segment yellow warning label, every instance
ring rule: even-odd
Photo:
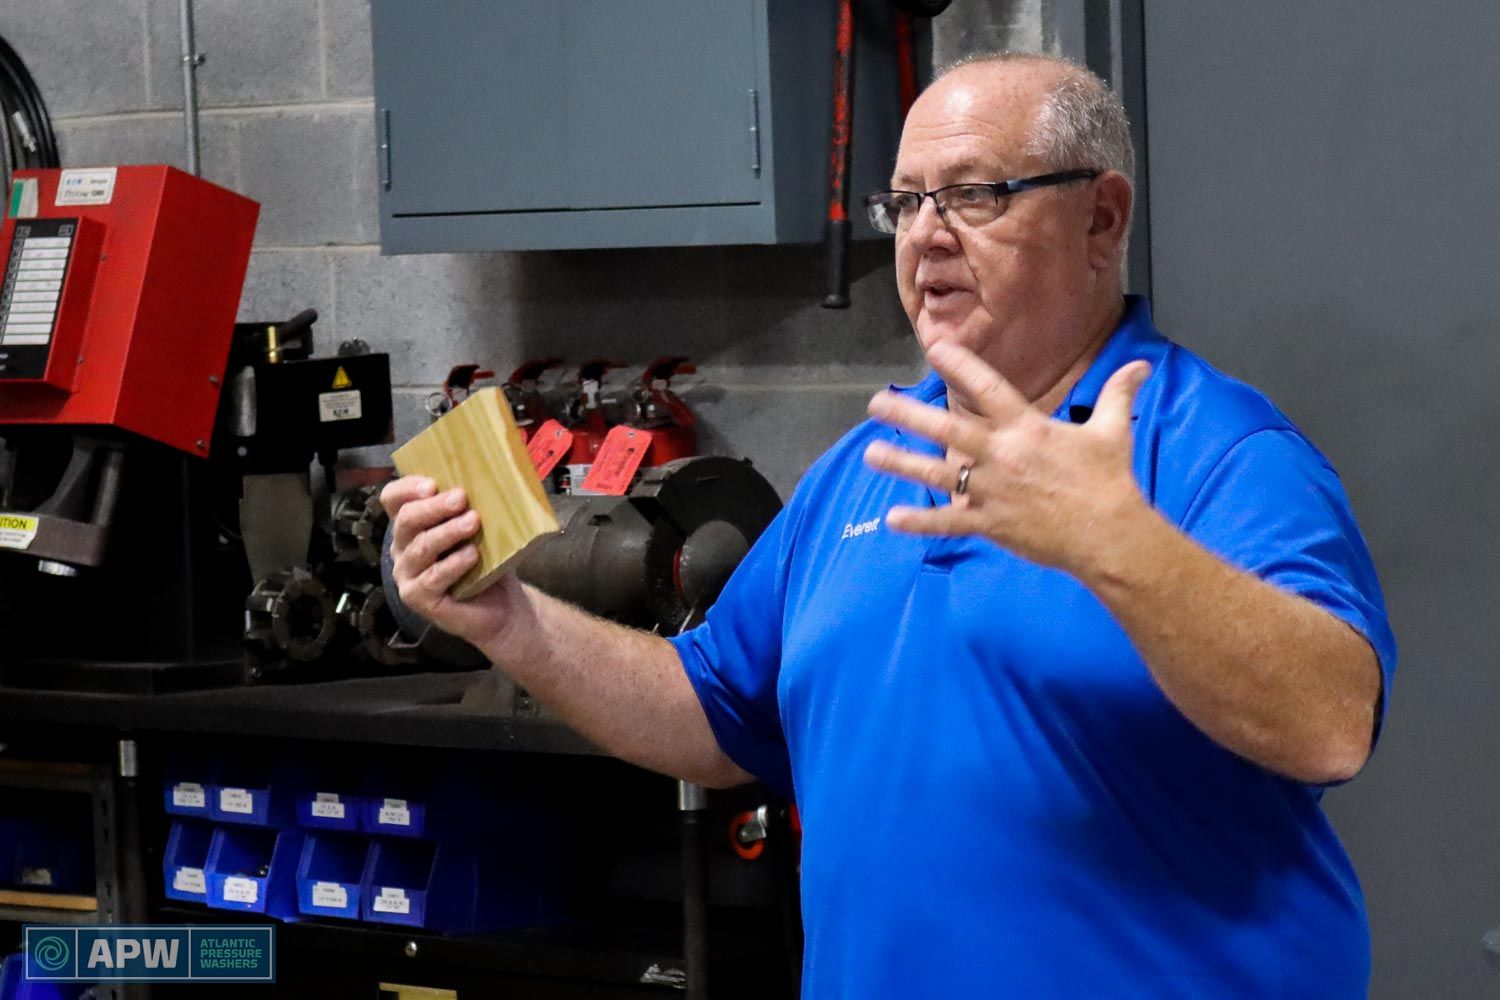
[[[349,388],[353,383],[342,365],[337,370],[332,385],[332,389],[344,389]]]
[[[39,524],[38,518],[18,515],[0,514],[0,548],[27,549],[36,536]]]

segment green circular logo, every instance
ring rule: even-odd
[[[69,944],[62,938],[55,936],[47,936],[36,941],[32,948],[31,956],[35,966],[48,973],[56,973],[69,964],[71,958]]]

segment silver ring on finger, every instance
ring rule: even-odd
[[[968,464],[964,464],[959,469],[956,486],[953,491],[953,496],[963,496],[967,494],[970,476],[972,470],[972,466]]]

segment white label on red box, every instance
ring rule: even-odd
[[[201,784],[186,782],[173,785],[172,794],[172,800],[174,807],[189,808],[204,808],[206,804],[205,790]]]
[[[107,204],[111,201],[117,178],[117,167],[63,170],[59,178],[55,204],[60,205]]]
[[[312,902],[314,906],[324,908],[345,909],[348,905],[348,897],[346,888],[342,884],[322,882],[315,882],[312,889]]]
[[[253,879],[235,876],[227,878],[224,884],[223,895],[224,901],[252,904],[256,903],[258,899],[259,883]]]
[[[407,800],[393,799],[388,798],[384,800],[378,815],[379,824],[394,826],[411,826],[411,818]]]
[[[404,889],[393,887],[382,887],[379,894],[373,901],[372,905],[375,912],[405,914],[410,914],[410,901],[407,896]]]
[[[310,811],[312,816],[321,818],[338,819],[345,819],[345,806],[337,793],[317,792],[311,806]]]
[[[182,867],[176,870],[173,877],[173,887],[176,891],[199,894],[206,894],[206,879],[204,871],[198,868]]]
[[[245,789],[233,788],[222,788],[219,793],[219,810],[222,812],[248,815],[254,811],[254,794]]]

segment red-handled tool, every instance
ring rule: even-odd
[[[851,227],[848,210],[853,114],[855,58],[855,19],[854,0],[839,0],[838,28],[836,36],[832,134],[830,146],[828,215],[825,242],[827,293],[821,304],[825,308],[846,308],[850,305],[848,261]]]

